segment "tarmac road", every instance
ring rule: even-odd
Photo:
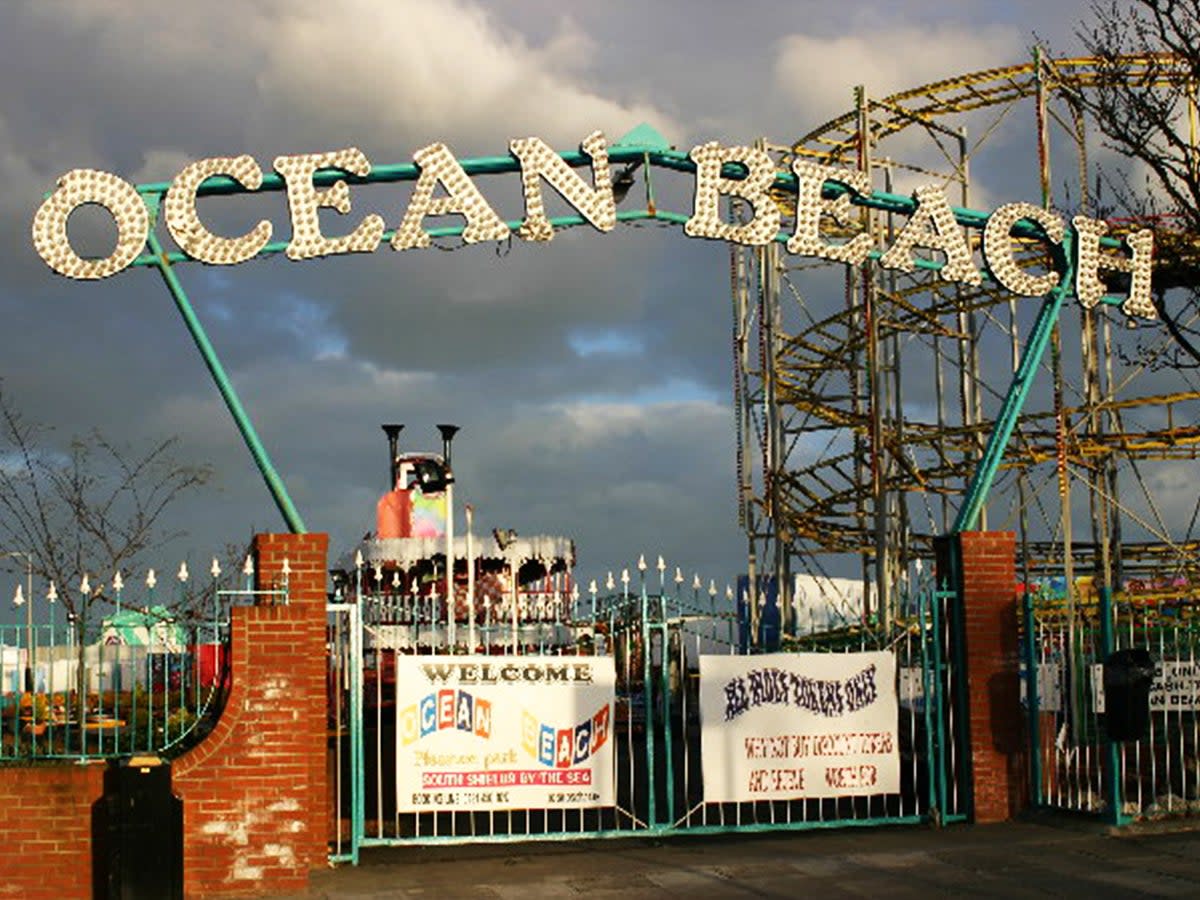
[[[664,840],[618,839],[556,843],[388,848],[364,850],[361,864],[312,873],[310,891],[295,898],[508,898],[526,900],[541,898],[776,898],[804,896],[824,900],[847,897],[893,898],[966,897],[1083,897],[1087,898],[1200,897],[1200,831],[1133,829],[1116,836],[1099,825],[1071,820],[1037,820],[996,825],[931,828],[880,828],[710,836],[679,836]]]

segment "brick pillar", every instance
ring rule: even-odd
[[[958,546],[942,548],[957,555],[956,576],[962,622],[961,637],[966,641],[960,658],[965,664],[965,685],[968,707],[969,755],[974,821],[983,823],[1010,820],[1021,808],[1026,792],[1026,765],[1025,720],[1020,703],[1019,654],[1015,561],[1015,535],[1011,532],[966,532],[948,538]]]
[[[328,864],[329,814],[333,800],[327,764],[328,689],[326,649],[326,613],[328,572],[328,534],[260,534],[255,537],[253,548],[256,561],[257,585],[260,590],[278,586],[283,582],[282,564],[287,560],[289,571],[287,578],[289,601],[292,607],[303,611],[304,634],[294,645],[294,652],[300,652],[301,641],[307,655],[302,668],[294,670],[305,679],[308,705],[303,713],[310,752],[306,754],[309,767],[309,822],[313,868],[325,868]]]
[[[301,891],[307,887],[309,870],[326,865],[328,781],[325,766],[325,592],[327,534],[258,535],[253,546],[260,590],[282,587],[284,558],[289,567],[287,604],[263,597],[256,605],[235,607],[232,612],[232,682],[225,708],[213,733],[173,764],[173,786],[184,802],[185,892],[190,897]]]

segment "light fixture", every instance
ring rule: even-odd
[[[626,166],[617,174],[612,183],[612,189],[614,204],[618,205],[624,200],[635,183],[634,174],[643,163],[640,159],[632,162]]]

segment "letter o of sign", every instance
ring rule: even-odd
[[[133,186],[111,173],[87,169],[75,169],[58,179],[58,187],[42,204],[35,215],[32,226],[33,242],[38,253],[52,269],[67,277],[84,280],[103,279],[126,268],[144,248],[149,232],[149,214],[144,202]],[[103,259],[87,260],[77,255],[71,246],[67,230],[68,217],[76,208],[89,203],[101,205],[113,216],[118,230],[117,244],[112,254]]]

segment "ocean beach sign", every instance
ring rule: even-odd
[[[418,149],[411,163],[375,165],[357,147],[276,157],[269,172],[250,155],[206,158],[186,165],[172,181],[135,185],[110,172],[81,168],[64,173],[33,216],[32,239],[38,254],[54,272],[76,280],[105,279],[133,266],[158,269],[286,523],[294,533],[307,531],[195,313],[175,269],[187,261],[225,267],[280,253],[293,261],[377,251],[385,242],[393,250],[416,250],[453,237],[465,244],[509,241],[550,242],[559,229],[584,225],[606,234],[620,222],[648,221],[681,226],[685,235],[748,246],[781,245],[791,256],[905,272],[930,271],[946,282],[975,286],[985,282],[1021,296],[1042,298],[1033,328],[954,528],[956,532],[974,527],[1065,298],[1073,294],[1083,307],[1118,306],[1127,317],[1156,317],[1151,295],[1152,231],[1141,229],[1116,237],[1104,221],[1083,216],[1066,217],[1026,202],[1005,203],[989,214],[952,205],[939,184],[920,186],[909,196],[873,190],[867,173],[796,158],[781,163],[760,147],[700,143],[687,152],[677,151],[651,127],[643,124],[611,145],[599,130],[585,137],[577,150],[558,152],[537,136],[510,140],[506,155],[458,160],[443,142]],[[274,223],[264,218],[240,235],[221,235],[200,217],[198,197],[285,192],[291,234],[278,240]],[[106,256],[84,256],[73,246],[68,227],[74,211],[88,205],[103,207],[116,225],[116,241]],[[409,195],[356,219],[338,235],[327,234],[328,210],[351,216],[353,188],[412,181]],[[505,220],[475,181],[478,177],[510,173],[520,177],[520,216]],[[650,174],[657,168],[691,179],[691,211],[686,213],[660,208]],[[904,222],[894,233],[872,234],[871,216],[856,215],[854,206],[881,211]],[[647,196],[640,209],[617,209],[641,167]],[[554,188],[570,211],[552,216],[547,211],[544,185]],[[156,227],[161,217],[177,249],[164,248]],[[1123,297],[1109,293],[1112,284],[1127,285]]]
[[[208,158],[189,164],[168,184],[135,186],[112,173],[78,168],[62,175],[33,218],[33,244],[50,269],[73,279],[102,279],[146,260],[146,248],[160,204],[169,231],[184,257],[213,265],[234,265],[272,251],[273,224],[264,218],[242,236],[223,236],[210,229],[197,214],[197,197],[203,194],[286,190],[291,230],[282,252],[292,261],[375,251],[385,242],[395,251],[429,247],[436,232],[424,226],[429,217],[460,216],[465,224],[453,230],[465,244],[502,240],[552,241],[556,225],[546,214],[542,183],[552,186],[576,213],[568,224],[587,223],[600,232],[612,231],[619,219],[610,164],[616,159],[661,165],[694,174],[691,215],[673,217],[650,209],[651,218],[681,219],[685,235],[753,246],[780,240],[790,254],[852,264],[875,258],[883,268],[911,272],[919,263],[914,251],[941,253],[945,260],[935,265],[944,280],[969,285],[981,284],[984,279],[963,226],[980,227],[983,268],[998,285],[1020,296],[1041,296],[1058,287],[1067,271],[1074,272],[1070,287],[1084,307],[1095,306],[1107,293],[1102,270],[1129,273],[1129,291],[1120,304],[1128,316],[1155,317],[1150,295],[1152,232],[1138,229],[1121,240],[1108,238],[1104,221],[1077,215],[1068,222],[1055,212],[1024,202],[1006,203],[987,215],[952,207],[940,185],[921,186],[909,198],[873,192],[865,172],[795,160],[782,172],[764,149],[705,142],[683,154],[664,146],[634,147],[625,139],[612,147],[598,130],[583,139],[578,153],[557,153],[539,137],[510,140],[508,157],[459,162],[444,143],[433,143],[415,152],[412,165],[376,168],[358,148],[275,157],[270,175],[249,155]],[[349,216],[352,206],[350,183],[415,180],[412,192],[392,228],[380,214],[365,215],[347,232],[333,237],[323,232],[319,214],[324,207]],[[73,249],[67,228],[72,212],[90,203],[107,209],[117,226],[117,244],[106,258],[84,258]],[[866,230],[836,242],[821,225],[830,221],[849,226],[852,203],[907,214],[909,219],[886,248]],[[518,172],[524,205],[522,218],[512,223],[501,218],[471,175]],[[1071,262],[1034,276],[1016,262],[1013,237],[1043,241],[1051,257],[1061,261],[1069,248]],[[747,220],[733,223],[722,217],[721,200],[738,199],[751,211]],[[782,234],[781,193],[796,210],[790,233]],[[590,181],[575,170],[584,164],[590,168]]]

